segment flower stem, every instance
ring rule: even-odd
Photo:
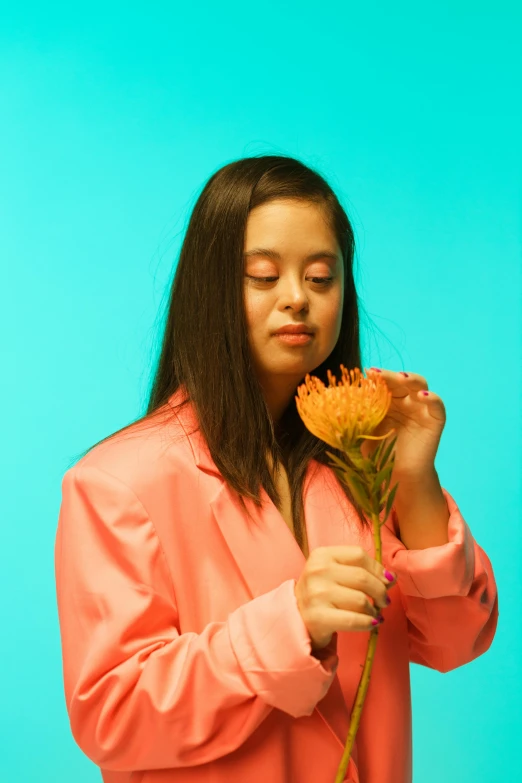
[[[377,641],[379,625],[369,633],[370,635],[365,662],[358,688],[351,716],[349,731],[342,758],[335,779],[335,783],[342,783],[345,779],[347,769],[360,720],[363,706],[369,684],[371,672]],[[375,557],[376,561],[382,564],[382,553],[380,527],[381,523],[378,514],[372,513],[371,516],[373,524],[373,533],[375,549]]]

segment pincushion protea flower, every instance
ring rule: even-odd
[[[342,378],[337,386],[335,376],[327,369],[330,386],[326,387],[319,378],[306,375],[304,385],[298,387],[297,409],[306,426],[314,435],[335,448],[345,450],[356,445],[358,440],[365,438],[372,438],[371,434],[384,418],[390,406],[391,393],[381,375],[375,379],[364,378],[358,367],[349,371],[341,364]]]
[[[328,370],[329,387],[318,378],[307,374],[304,383],[298,387],[295,399],[298,412],[308,430],[317,437],[345,454],[346,461],[327,451],[332,460],[332,467],[342,481],[350,487],[353,496],[364,512],[370,516],[372,521],[376,561],[382,564],[382,554],[380,528],[389,515],[398,484],[389,491],[394,459],[392,452],[396,437],[383,449],[384,441],[394,430],[382,436],[375,436],[371,434],[387,414],[391,401],[391,393],[382,377],[365,378],[357,367],[349,371],[341,364],[342,377],[338,385],[334,375]],[[344,780],[370,678],[378,633],[378,625],[370,634],[367,654],[351,717],[348,736],[335,783],[340,783]],[[370,457],[362,456],[361,447],[366,439],[383,441]],[[381,521],[380,513],[384,508],[384,517]]]

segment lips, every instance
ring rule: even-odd
[[[312,335],[313,331],[305,326],[299,325],[287,325],[277,330],[274,334],[307,334]]]

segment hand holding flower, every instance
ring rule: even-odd
[[[440,396],[429,390],[426,378],[417,374],[371,368],[366,372],[369,378],[383,378],[390,392],[391,402],[386,415],[375,429],[374,434],[381,435],[393,427],[397,435],[394,451],[395,457],[391,480],[399,484],[394,500],[394,507],[400,532],[400,539],[408,549],[422,549],[446,544],[448,540],[448,528],[449,510],[440,484],[435,466],[435,459],[446,420],[445,406]],[[363,441],[361,452],[366,458],[375,452],[375,441]]]
[[[373,435],[382,435],[393,428],[397,434],[393,478],[408,481],[420,480],[434,471],[434,461],[446,419],[445,407],[441,398],[433,392],[429,391],[427,381],[423,376],[413,373],[395,372],[371,368],[366,371],[369,379],[382,377],[391,393],[391,401],[386,414],[374,431]],[[360,448],[364,456],[370,456],[375,450],[374,441],[365,441]]]

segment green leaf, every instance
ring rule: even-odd
[[[351,466],[347,464],[342,460],[332,453],[328,451],[326,451],[326,453],[341,469],[346,470],[352,470]]]
[[[396,483],[390,493],[387,499],[385,513],[385,519],[387,519],[389,515],[393,502],[397,489],[399,485],[400,484]]]
[[[334,469],[342,482],[350,488],[355,499],[364,510],[368,510],[369,508],[367,496],[363,486],[356,475],[357,474],[339,471]]]
[[[371,463],[369,463],[369,460],[365,459],[358,448],[353,448],[345,452],[351,463],[358,470],[363,471],[367,471],[369,466],[371,469]]]
[[[384,454],[381,462],[379,465],[379,469],[381,469],[383,465],[387,462],[390,456],[392,449],[393,449],[396,442],[398,436],[395,436],[388,445]]]
[[[326,453],[332,458],[333,462],[332,467],[337,466],[340,471],[346,473],[350,476],[354,476],[360,478],[360,474],[351,461],[347,463],[340,459],[335,455],[327,451]]]
[[[361,507],[366,513],[371,513],[371,503],[367,495],[366,489],[356,476],[352,476],[349,482],[349,486],[353,494],[355,499]]]
[[[388,490],[390,484],[392,473],[390,470],[390,474],[386,477],[385,484],[384,492],[385,494],[389,491]],[[393,466],[394,460],[393,460],[389,463],[391,466],[393,471]]]
[[[371,475],[375,473],[375,466],[372,460],[368,459],[364,459],[362,465],[362,469],[367,475]]]
[[[369,505],[367,495],[364,487],[359,480],[356,474],[340,470],[334,469],[334,470],[341,482],[348,486],[352,493],[354,500],[364,512],[369,513],[371,512],[371,506]]]
[[[388,464],[388,465],[378,472],[373,481],[372,488],[373,493],[377,492],[385,479],[390,479],[391,473],[393,469],[393,464]]]
[[[384,446],[385,440],[383,439],[384,440],[380,440],[379,444],[372,457],[374,462],[376,466],[378,466],[380,457]]]

